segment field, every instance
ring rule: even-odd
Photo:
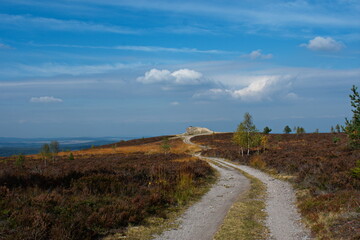
[[[186,145],[180,140],[169,140],[170,150],[166,152],[162,147],[162,137],[155,138],[132,140],[76,152],[63,152],[54,157],[42,158],[37,155],[26,156],[24,160],[18,157],[0,158],[0,239],[98,239],[111,233],[124,234],[129,225],[134,226],[144,224],[147,218],[153,217],[166,218],[170,211],[185,204],[190,200],[196,197],[200,189],[205,187],[215,177],[212,169],[206,162],[195,159],[189,155],[196,147]]]
[[[264,149],[252,149],[250,156],[242,157],[238,146],[232,143],[232,133],[194,137],[192,141],[204,145],[211,146],[211,148],[203,151],[203,155],[222,157],[248,165],[259,168],[279,177],[291,181],[297,189],[299,208],[307,223],[311,228],[313,233],[320,239],[360,239],[360,179],[353,176],[350,171],[356,166],[356,161],[360,159],[360,151],[350,149],[347,145],[347,139],[345,134],[274,134],[268,135],[268,141]]]

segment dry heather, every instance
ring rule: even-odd
[[[350,149],[347,145],[347,139],[345,134],[270,134],[266,150],[253,149],[250,156],[241,157],[238,147],[232,143],[232,133],[207,136],[200,136],[193,138],[194,142],[204,145],[210,145],[212,149],[204,150],[203,155],[222,157],[271,172],[294,183],[297,189],[299,207],[308,224],[319,239],[360,239],[360,179],[352,174],[352,169],[356,168],[356,161],[360,159],[360,151]]]
[[[129,144],[115,148],[111,146],[75,152],[73,161],[69,157],[69,153],[62,153],[54,159],[50,158],[46,160],[36,156],[26,156],[23,164],[16,164],[16,158],[0,158],[0,239],[97,239],[110,233],[125,233],[128,226],[140,225],[150,218],[166,218],[170,210],[186,203],[198,195],[197,189],[202,188],[213,178],[214,174],[212,169],[206,162],[195,159],[185,153],[192,150],[178,140],[170,140],[171,149],[168,153],[161,152],[160,143],[158,139],[143,144],[136,142],[136,147]]]

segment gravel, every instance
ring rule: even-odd
[[[229,209],[241,193],[247,190],[250,185],[249,180],[246,178],[235,169],[241,170],[257,178],[265,184],[267,188],[266,207],[267,217],[266,224],[270,232],[269,239],[284,240],[301,240],[312,239],[309,230],[305,228],[301,221],[301,217],[297,210],[295,193],[291,185],[287,182],[276,179],[261,171],[248,166],[232,164],[220,158],[200,157],[217,163],[222,166],[221,168],[212,164],[210,165],[220,172],[220,178],[207,194],[203,196],[201,200],[189,208],[179,220],[180,224],[180,228],[166,231],[155,239],[161,240],[165,239],[178,240],[205,240],[212,239],[221,224]],[[190,141],[191,137],[185,137],[184,142],[190,144],[194,144]]]
[[[187,209],[183,216],[178,219],[179,224],[179,228],[166,231],[159,236],[155,237],[155,239],[160,240],[170,239],[171,240],[211,240],[217,231],[230,208],[237,199],[239,195],[247,190],[250,186],[249,180],[237,171],[232,168],[224,167],[221,168],[213,164],[210,165],[219,172],[220,176],[218,180],[206,194],[196,203]]]
[[[301,221],[301,217],[296,206],[296,199],[294,191],[291,185],[287,182],[276,179],[261,171],[248,166],[234,164],[227,162],[220,158],[210,158],[212,161],[224,164],[231,167],[241,170],[257,178],[265,184],[267,188],[266,209],[268,216],[266,220],[266,224],[271,233],[270,239],[285,240],[300,240],[311,239],[309,230],[305,228]]]

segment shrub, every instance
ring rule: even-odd
[[[251,159],[249,165],[250,163],[250,166],[260,169],[265,169],[266,167],[266,162],[264,161],[263,160],[261,156],[259,155],[254,155]]]
[[[71,152],[68,158],[70,160],[74,160],[74,156],[72,152]]]
[[[171,146],[169,142],[169,139],[168,138],[164,138],[160,147],[161,147],[161,148],[164,152],[166,155],[170,150]]]
[[[25,160],[25,156],[22,154],[20,154],[16,156],[15,165],[18,167],[23,167]]]
[[[356,163],[356,167],[351,169],[351,173],[353,177],[358,178],[360,179],[360,161],[359,159]]]

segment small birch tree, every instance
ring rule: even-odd
[[[261,143],[261,138],[255,125],[253,124],[252,117],[249,113],[245,113],[244,116],[244,120],[238,126],[236,131],[233,136],[233,142],[240,146],[242,157],[244,154],[244,149],[247,149],[247,155],[249,155],[251,146],[252,147],[256,147],[260,145]]]

